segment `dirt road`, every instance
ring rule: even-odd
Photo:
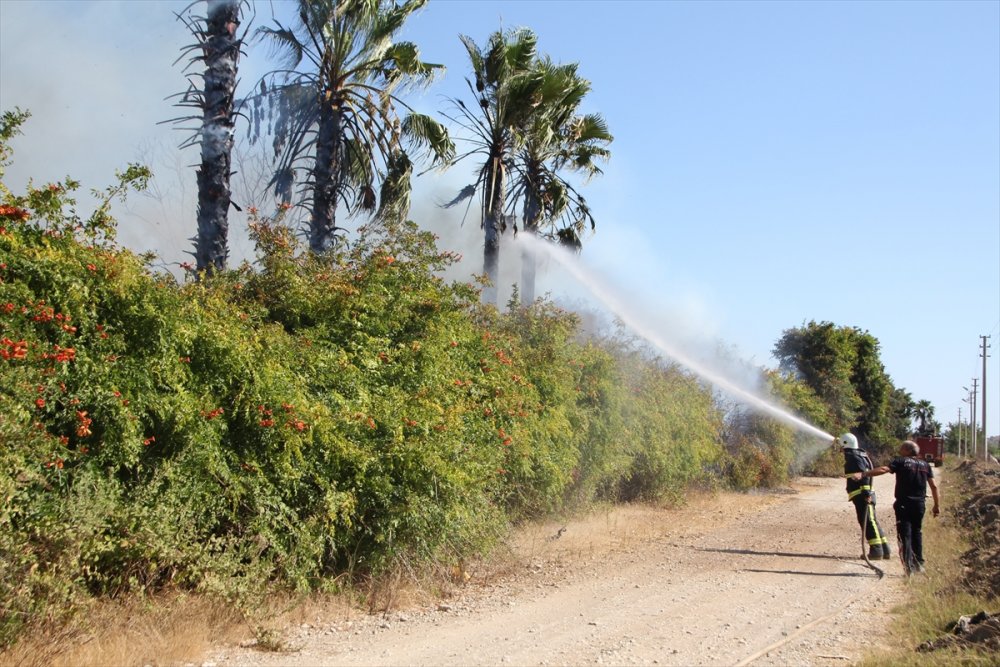
[[[699,499],[682,509],[625,508],[583,521],[569,523],[557,539],[560,524],[540,526],[519,536],[509,573],[502,576],[473,571],[446,601],[375,615],[341,612],[338,617],[318,617],[289,630],[286,652],[267,653],[247,648],[222,648],[207,661],[215,665],[577,665],[588,664],[735,665],[848,665],[862,654],[858,640],[876,641],[892,607],[905,599],[905,582],[898,559],[880,562],[887,575],[881,581],[864,564],[852,506],[846,502],[842,479],[801,479],[784,492],[762,495],[725,494]],[[874,479],[880,500],[878,516],[895,544],[891,507],[891,475]]]

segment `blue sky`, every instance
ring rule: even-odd
[[[814,319],[868,330],[881,341],[883,363],[897,385],[933,402],[941,421],[953,421],[973,377],[980,377],[979,334],[993,335],[989,370],[989,431],[1000,429],[1000,2],[662,2],[433,0],[404,30],[428,60],[449,66],[444,78],[412,102],[425,112],[447,109],[446,97],[464,95],[465,55],[456,35],[463,32],[481,43],[497,27],[527,26],[538,32],[540,50],[558,61],[576,61],[593,86],[586,110],[604,114],[614,134],[613,159],[586,191],[599,223],[582,256],[590,266],[687,335],[723,341],[755,364],[774,366],[770,351],[783,330]],[[152,155],[166,194],[156,206],[136,201],[122,216],[123,237],[132,247],[157,249],[169,260],[177,262],[193,229],[193,209],[174,211],[162,201],[190,199],[195,176],[182,170],[197,154],[174,155],[179,135],[154,124],[175,115],[163,98],[185,86],[179,70],[171,65],[187,36],[171,15],[187,2],[35,2],[0,0],[0,108],[27,107],[35,113],[7,180],[61,178],[68,173],[98,188],[125,162]],[[433,204],[466,182],[459,171],[422,177],[415,217],[434,218],[445,240],[475,254],[478,226],[438,212]],[[247,89],[268,66],[266,49],[251,47],[241,69]],[[268,21],[273,3],[257,2],[257,24]]]

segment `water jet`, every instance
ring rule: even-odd
[[[670,343],[649,323],[640,315],[634,312],[573,254],[544,240],[540,240],[529,234],[520,234],[517,238],[530,252],[550,258],[561,266],[605,308],[615,315],[622,323],[664,355],[683,366],[703,379],[743,403],[771,416],[792,427],[827,442],[831,442],[836,438],[792,413],[763,399],[695,360]]]

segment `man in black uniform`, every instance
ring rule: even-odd
[[[938,490],[930,464],[919,458],[919,445],[909,440],[902,443],[900,455],[892,460],[888,466],[879,467],[867,472],[856,473],[854,479],[860,480],[864,477],[872,477],[887,473],[896,474],[894,510],[897,522],[897,533],[900,544],[902,561],[907,575],[924,571],[924,560],[922,548],[922,522],[925,511],[926,488],[930,486],[933,499],[932,513],[936,518],[939,514],[939,497]]]
[[[854,504],[859,525],[864,527],[869,550],[868,559],[890,559],[891,553],[888,541],[876,518],[876,500],[869,480],[857,480],[852,476],[856,473],[871,471],[874,467],[867,453],[859,449],[856,436],[850,433],[845,433],[838,440],[843,450],[844,458],[844,472],[847,479],[846,486],[849,501]]]

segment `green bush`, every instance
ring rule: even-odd
[[[583,507],[596,500],[679,499],[686,486],[723,465],[722,418],[710,392],[687,374],[613,340],[582,340],[578,318],[545,302],[504,313],[482,305],[473,285],[445,283],[438,275],[455,259],[412,223],[363,227],[353,241],[320,258],[303,250],[291,230],[274,220],[256,220],[252,228],[259,263],[180,283],[115,243],[110,203],[144,184],[148,172],[134,165],[98,197],[97,212],[83,220],[76,212],[73,180],[34,188],[19,196],[0,185],[0,520],[0,646],[11,643],[29,624],[78,611],[96,596],[116,596],[173,586],[219,594],[244,603],[274,586],[300,591],[330,588],[342,573],[374,575],[399,562],[457,558],[488,550],[516,520]],[[0,125],[0,165],[10,156],[6,144],[25,116],[7,113]]]

